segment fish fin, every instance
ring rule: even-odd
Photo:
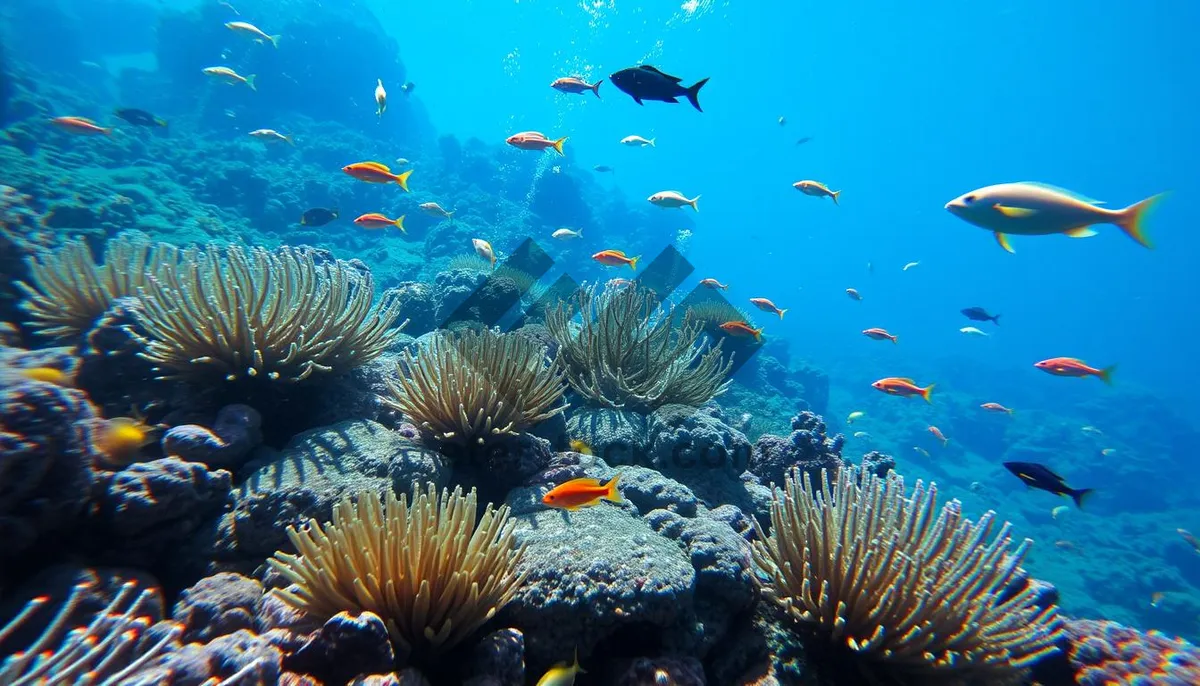
[[[255,83],[256,78],[257,74],[251,74],[247,76],[246,75],[245,80],[247,84],[252,90],[256,91],[257,89]]]
[[[591,89],[599,100],[600,97],[599,90],[600,85],[602,84],[604,80],[600,79],[593,85]]]
[[[997,314],[992,317],[991,316],[991,321],[998,326],[999,325],[999,321],[998,321],[1001,315]]]
[[[1153,247],[1143,230],[1142,223],[1145,216],[1168,193],[1160,193],[1119,211],[1119,216],[1115,222],[1128,236],[1143,246],[1149,248]]]
[[[761,328],[757,329],[751,329],[754,335],[756,342],[761,342],[762,338],[763,330],[764,329]]]
[[[697,203],[701,196],[697,195],[696,197],[688,201],[688,204],[692,207],[695,212],[698,212],[698,207]]]
[[[915,385],[915,383],[914,379],[910,378],[902,377],[898,377],[898,380],[904,382]]]
[[[644,104],[641,98],[636,96],[633,96],[633,98],[637,104],[641,105],[645,105]]]
[[[1026,208],[1007,206],[999,204],[994,204],[992,208],[1002,215],[1009,218],[1025,218],[1031,216],[1038,211]]]
[[[704,78],[693,85],[685,89],[684,94],[695,109],[701,112],[703,111],[698,100],[698,94],[701,88],[708,82],[709,78]]]
[[[565,136],[555,141],[554,142],[553,147],[558,154],[562,156],[566,156],[563,150],[563,144],[567,138]]]
[[[393,222],[393,223],[402,233],[406,233],[406,230],[404,226],[404,220],[407,215],[402,215]]]
[[[155,121],[156,125],[162,128],[167,129],[169,125],[168,121],[163,119],[156,119]]]
[[[1088,489],[1077,489],[1070,492],[1070,495],[1079,509],[1082,509],[1084,502],[1086,502],[1094,492],[1094,489],[1086,488]]]
[[[995,239],[1002,249],[1009,253],[1015,253],[1011,246],[1007,235],[1000,232],[994,232]]]
[[[1085,225],[1085,226],[1078,227],[1064,231],[1063,233],[1069,237],[1074,238],[1082,238],[1091,237],[1097,235],[1096,231]]]
[[[786,314],[787,309],[788,308],[786,308],[778,310],[778,312],[781,321],[784,317],[785,312]]]
[[[838,199],[840,195],[841,191],[831,191],[831,197],[835,205],[839,205]]]
[[[284,135],[283,138],[288,144],[294,147],[295,145],[293,137],[290,135]]]
[[[648,140],[650,147],[656,147],[655,143],[656,139],[657,138],[653,138]]]
[[[933,390],[936,384],[930,384],[925,388],[921,390],[921,395],[924,400],[928,403],[932,403],[931,396]]]
[[[413,170],[408,170],[396,176],[396,181],[401,187],[405,192],[409,192],[409,188],[407,182]]]
[[[1097,375],[1103,382],[1109,385],[1112,385],[1112,377],[1117,365],[1113,364],[1100,370]]]
[[[640,260],[641,256],[638,256],[631,258],[629,264],[632,270],[636,271],[638,261]]]
[[[618,488],[618,484],[621,474],[617,473],[608,483],[604,484],[605,494],[601,497],[614,503],[623,504],[624,500],[621,496]]]
[[[891,339],[894,344],[898,344],[898,336],[892,336]]]

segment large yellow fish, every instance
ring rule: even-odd
[[[1097,206],[1103,203],[1057,187],[1035,182],[1020,182],[988,186],[965,194],[947,203],[945,209],[965,221],[993,232],[997,241],[1005,251],[1013,252],[1007,235],[1039,235],[1064,234],[1073,238],[1083,238],[1097,234],[1090,227],[1097,224],[1115,224],[1134,240],[1145,247],[1152,247],[1143,230],[1142,223],[1145,214],[1166,194],[1158,194],[1123,209],[1111,210]]]

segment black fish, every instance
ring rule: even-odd
[[[410,95],[415,86],[414,82],[408,81],[403,84],[400,89],[406,96]]]
[[[984,308],[978,307],[972,307],[961,310],[961,313],[973,321],[991,321],[998,325],[998,320],[1001,315],[990,315]]]
[[[1041,464],[1022,462],[1005,462],[1004,466],[1028,486],[1049,492],[1058,495],[1068,495],[1073,499],[1078,508],[1082,508],[1084,500],[1092,493],[1094,489],[1074,489],[1066,485],[1065,480],[1048,468]]]
[[[801,138],[796,141],[796,145],[801,145],[811,141],[814,138],[810,136],[806,136]]]
[[[301,225],[317,227],[326,225],[333,221],[339,216],[337,209],[313,208],[304,212],[300,221]]]
[[[680,83],[682,79],[665,73],[649,65],[640,65],[636,67],[621,70],[611,75],[610,80],[620,90],[627,93],[640,105],[646,100],[660,101],[672,103],[678,103],[677,96],[684,96],[697,110],[702,112],[698,99],[698,92],[709,79],[705,78],[690,87],[682,87]]]
[[[168,122],[155,116],[144,110],[133,108],[122,108],[115,110],[115,116],[131,124],[139,126],[156,127],[167,128]]]

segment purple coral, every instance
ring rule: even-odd
[[[748,469],[764,483],[782,484],[786,475],[795,467],[808,474],[815,480],[819,480],[822,468],[833,473],[843,465],[841,454],[845,439],[841,433],[829,438],[826,425],[821,417],[813,412],[803,411],[791,419],[793,432],[787,437],[767,434],[760,437],[756,444]]]
[[[1110,621],[1094,620],[1074,620],[1067,623],[1066,631],[1070,644],[1068,657],[1075,674],[1075,682],[1081,686],[1192,686],[1200,683],[1200,649],[1181,639],[1172,639],[1156,631],[1142,632]]]

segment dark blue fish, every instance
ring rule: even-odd
[[[796,141],[796,145],[801,145],[811,141],[814,138],[810,136],[806,136],[801,138]]]
[[[164,128],[168,127],[168,122],[151,114],[144,110],[133,108],[120,108],[115,111],[115,116],[133,125],[151,127],[159,127]]]
[[[677,96],[684,96],[697,110],[702,112],[698,99],[698,91],[710,80],[706,77],[688,88],[680,85],[682,79],[665,73],[650,65],[640,65],[636,67],[623,69],[611,75],[610,80],[618,89],[628,94],[640,105],[646,100],[678,103]]]
[[[1005,462],[1004,466],[1012,473],[1024,482],[1027,486],[1059,495],[1071,496],[1078,508],[1082,508],[1084,500],[1092,493],[1094,489],[1074,489],[1066,485],[1065,480],[1044,465],[1025,462]]]
[[[961,313],[973,321],[991,321],[998,326],[998,320],[1001,315],[990,315],[984,308],[978,307],[971,307],[961,310]]]
[[[306,210],[301,217],[300,224],[307,226],[320,227],[328,224],[335,220],[339,215],[337,208],[329,209],[317,207]]]

